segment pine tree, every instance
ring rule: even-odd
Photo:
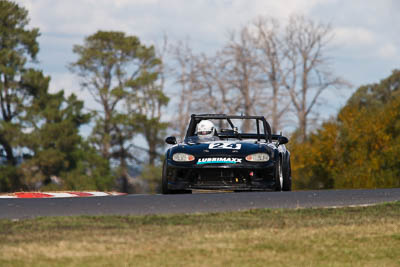
[[[135,157],[135,145],[131,143],[137,133],[143,133],[148,141],[150,149],[150,156],[152,160],[154,153],[152,139],[159,131],[150,130],[151,137],[148,137],[149,128],[153,127],[163,129],[164,125],[159,122],[159,116],[154,117],[154,113],[148,114],[148,106],[154,99],[157,103],[151,107],[159,112],[159,107],[166,104],[168,100],[166,96],[158,97],[162,91],[155,89],[155,84],[159,77],[158,71],[161,61],[156,55],[153,47],[141,44],[139,38],[135,36],[129,36],[122,32],[108,31],[99,31],[86,38],[83,45],[75,45],[73,50],[78,56],[78,60],[70,65],[72,71],[81,77],[81,86],[90,92],[94,100],[100,105],[100,109],[97,113],[96,120],[91,136],[92,143],[103,156],[112,163],[118,164],[123,184],[123,190],[128,192],[127,181],[129,177],[128,164],[133,160],[141,161]],[[156,146],[160,143],[156,139]],[[152,122],[150,127],[148,121]]]

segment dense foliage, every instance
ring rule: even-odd
[[[305,143],[296,143],[293,137],[294,143],[291,143],[294,181],[297,189],[342,188],[366,188],[389,187],[400,187],[400,70],[394,70],[390,76],[379,83],[362,86],[357,90],[340,111],[336,119],[326,122],[315,133],[311,134]]]
[[[0,110],[0,145],[1,149],[0,180],[0,191],[25,190],[33,190],[56,185],[57,189],[75,189],[83,187],[89,189],[109,189],[112,184],[112,179],[108,165],[81,137],[79,131],[80,126],[89,122],[91,116],[83,112],[83,102],[78,100],[74,94],[65,98],[63,90],[53,94],[49,92],[50,77],[45,76],[42,71],[26,66],[30,63],[34,63],[39,49],[37,41],[39,34],[38,29],[27,29],[28,22],[27,11],[16,4],[8,1],[0,1]]]
[[[39,28],[28,29],[28,11],[12,1],[0,0],[0,191],[51,189],[60,190],[109,190],[116,189],[128,192],[137,192],[146,188],[158,189],[151,178],[148,183],[139,183],[134,179],[138,172],[136,167],[148,161],[149,166],[143,169],[143,179],[158,170],[160,150],[168,123],[161,121],[162,108],[168,104],[169,98],[163,93],[162,62],[156,55],[154,47],[142,45],[138,37],[115,31],[99,31],[87,37],[82,45],[75,45],[73,50],[79,58],[69,66],[81,79],[82,89],[88,90],[101,109],[90,112],[84,112],[84,103],[73,94],[67,97],[62,90],[54,94],[49,92],[50,77],[44,75],[42,71],[28,66],[34,66],[39,48],[38,42]],[[92,132],[86,141],[81,135],[80,128],[83,124],[92,127]],[[146,140],[148,148],[135,145],[131,140],[140,135]]]

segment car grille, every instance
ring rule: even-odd
[[[250,180],[248,176],[245,171],[223,169],[203,169],[202,171],[198,172],[193,182],[196,184],[206,184],[210,185],[217,184],[237,184],[239,183],[244,184],[248,182]]]
[[[207,168],[207,169],[196,170],[192,170],[190,174],[187,177],[190,182],[194,185],[231,185],[250,184],[257,181],[265,181],[272,176],[266,175],[265,171],[245,169],[217,169],[219,168],[211,169]]]

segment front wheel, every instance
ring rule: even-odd
[[[290,159],[288,161],[288,165],[285,172],[284,171],[282,189],[284,191],[291,191],[292,187],[291,167]]]
[[[276,169],[275,181],[276,185],[275,187],[275,191],[282,191],[283,181],[283,177],[282,162],[280,158],[279,160]]]
[[[172,190],[168,188],[168,170],[167,161],[165,160],[163,164],[162,175],[162,194],[190,194],[193,192],[190,190],[183,190],[185,189],[179,190]]]
[[[162,173],[162,194],[171,194],[170,190],[168,188],[168,183],[167,168],[167,164],[166,159],[163,164]]]

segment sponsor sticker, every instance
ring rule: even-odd
[[[229,163],[234,164],[243,162],[241,161],[243,160],[239,158],[223,157],[216,157],[214,158],[202,158],[198,160],[197,164],[206,164],[225,163]]]

